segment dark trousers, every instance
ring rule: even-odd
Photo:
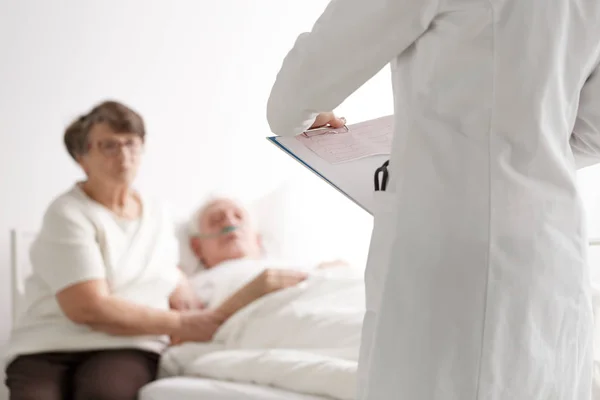
[[[42,353],[21,356],[12,361],[6,368],[6,384],[10,392],[10,400],[137,400],[139,389],[156,378],[159,358],[159,354],[132,349],[119,349],[98,351]]]

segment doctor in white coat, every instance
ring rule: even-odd
[[[274,134],[295,136],[312,125],[339,122],[330,112],[390,61],[395,101],[395,135],[390,162],[390,181],[387,191],[379,193],[366,280],[368,298],[359,368],[359,399],[378,400],[587,400],[591,399],[592,343],[593,324],[582,205],[576,185],[576,169],[600,161],[600,0],[333,0],[308,34],[301,35],[283,62],[268,103],[268,119]]]

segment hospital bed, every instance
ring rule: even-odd
[[[237,400],[241,399],[252,400],[325,400],[327,398],[296,393],[271,387],[243,383],[239,383],[194,377],[170,377],[155,381],[143,388],[140,394],[140,400],[166,400],[170,399],[187,400]],[[27,230],[12,230],[10,235],[11,257],[11,274],[13,323],[20,310],[21,298],[24,291],[24,282],[31,271],[28,252],[31,244],[35,237],[35,232]],[[600,265],[600,238],[590,240],[590,257],[593,265]],[[596,348],[595,396],[600,396],[600,351]],[[594,304],[595,310],[600,311],[600,280],[596,280]],[[600,317],[597,322],[596,333],[596,345],[600,344]],[[0,390],[0,400],[2,400],[2,394]]]

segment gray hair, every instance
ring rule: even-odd
[[[145,140],[146,131],[143,119],[140,114],[127,106],[116,101],[105,101],[95,106],[92,110],[76,119],[66,128],[63,139],[66,148],[70,156],[75,160],[80,156],[86,153],[87,149],[88,139],[90,131],[95,124],[102,123],[106,123],[116,134],[134,134]]]
[[[200,221],[207,209],[215,203],[219,201],[230,201],[242,208],[246,211],[249,217],[250,222],[252,225],[254,219],[252,214],[250,210],[246,207],[243,204],[240,200],[232,196],[227,195],[215,194],[211,194],[204,200],[200,207],[196,209],[188,223],[188,233],[190,237],[198,236],[201,234],[200,229]]]

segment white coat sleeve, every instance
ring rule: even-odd
[[[580,94],[578,113],[573,131],[570,140],[570,144],[574,157],[577,168],[582,168],[596,164],[600,162],[600,65],[587,80]]]
[[[301,34],[292,49],[285,58],[272,89],[267,106],[267,118],[272,132],[281,136],[295,136],[311,126],[318,113],[332,111],[355,91],[413,43],[426,31],[438,12],[439,0],[332,0],[317,21],[310,32]]]

